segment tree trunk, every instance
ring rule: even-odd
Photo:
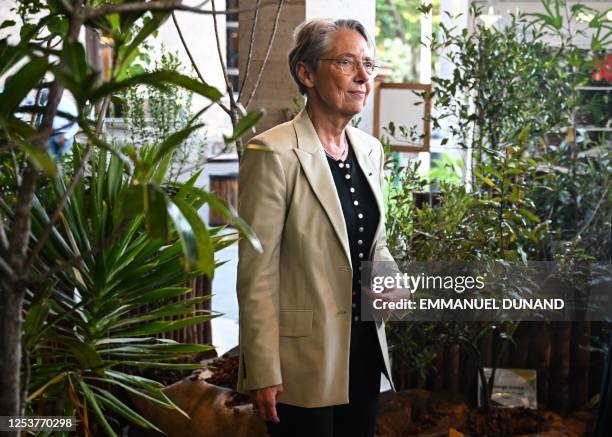
[[[6,288],[0,291],[0,379],[0,411],[3,416],[18,415],[20,407],[20,385],[21,345],[22,327],[23,293],[16,287],[11,290]],[[5,435],[17,436],[19,432],[14,432]]]
[[[31,253],[32,260],[28,259],[27,249],[30,243],[31,212],[33,196],[36,189],[39,173],[32,160],[28,160],[21,179],[10,225],[9,243],[7,253],[7,261],[12,271],[2,284],[9,284],[0,290],[0,415],[18,415],[21,409],[20,394],[20,374],[22,355],[21,343],[23,322],[22,317],[26,288],[24,281],[33,260],[39,254]],[[56,79],[50,86],[48,102],[38,131],[41,135],[33,143],[40,152],[47,153],[47,143],[52,125],[65,87]],[[66,41],[77,41],[83,18],[80,13],[83,4],[80,0],[72,4],[73,12],[69,18],[69,29]],[[3,433],[5,435],[18,437],[19,431]],[[62,58],[57,68],[61,69],[65,68],[65,60]]]

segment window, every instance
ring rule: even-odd
[[[226,17],[226,54],[227,70],[228,76],[234,90],[237,92],[239,87],[239,19],[238,14],[228,14]],[[227,0],[226,5],[227,10],[238,8],[238,0]]]

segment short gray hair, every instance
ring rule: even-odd
[[[307,87],[300,82],[297,76],[297,65],[299,61],[304,62],[313,72],[317,72],[318,60],[328,48],[331,36],[337,31],[341,29],[346,29],[355,31],[362,35],[371,49],[374,50],[375,46],[368,34],[365,28],[359,21],[351,19],[340,19],[336,20],[318,18],[305,21],[298,26],[294,33],[294,44],[288,55],[290,72],[299,89],[299,92],[303,95],[307,95]]]

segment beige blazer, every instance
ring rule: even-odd
[[[349,352],[351,321],[352,268],[347,231],[340,203],[322,145],[306,111],[302,110],[293,120],[274,127],[251,140],[245,151],[240,167],[239,213],[253,229],[262,243],[264,253],[258,253],[243,239],[239,245],[238,279],[237,285],[240,319],[240,360],[238,390],[245,393],[251,390],[283,383],[284,390],[277,401],[303,407],[320,407],[348,403]],[[347,127],[347,133],[360,166],[374,193],[381,217],[371,249],[375,260],[392,261],[386,242],[382,195],[384,154],[380,141],[356,128]],[[384,322],[375,322],[387,378],[391,374]],[[263,152],[261,145],[272,150]]]

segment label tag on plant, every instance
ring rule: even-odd
[[[537,409],[537,374],[536,370],[528,369],[504,369],[498,368],[495,373],[495,379],[491,396],[493,404],[508,407],[521,407]],[[478,405],[482,407],[484,392],[481,380],[478,377]],[[484,371],[487,380],[491,377],[492,368],[485,368]]]

